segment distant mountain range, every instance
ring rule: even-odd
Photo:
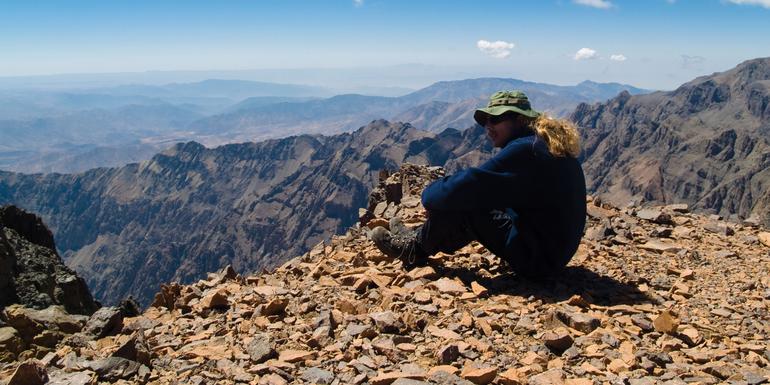
[[[625,92],[605,103],[578,106],[571,118],[580,126],[584,142],[583,164],[589,189],[617,203],[625,203],[632,199],[659,202],[683,202],[724,215],[736,214],[745,217],[756,216],[770,226],[770,57],[746,61],[728,71],[698,78],[672,91],[633,96]]]
[[[328,97],[330,90],[320,87],[231,80],[209,80],[190,84],[146,85],[129,85],[61,91],[0,91],[0,169],[24,172],[77,172],[96,167],[117,166],[144,159],[176,142],[194,140],[210,146],[312,133],[331,134],[352,131],[376,119],[408,122],[421,129],[437,132],[449,127],[464,128],[474,124],[471,118],[472,110],[486,102],[486,98],[497,89],[521,88],[529,93],[536,107],[560,116],[571,110],[579,103],[607,100],[622,90],[638,93],[646,91],[629,86],[584,82],[576,86],[560,86],[509,79],[484,78],[439,83],[400,97],[388,97],[351,94]]]
[[[648,91],[625,85],[583,82],[575,86],[560,86],[500,78],[483,78],[457,81],[440,82],[415,92],[399,97],[382,97],[358,95],[341,95],[319,100],[258,105],[252,108],[241,108],[235,111],[198,120],[190,125],[190,129],[198,134],[209,135],[225,133],[239,140],[249,140],[304,133],[335,133],[353,130],[373,119],[383,118],[410,123],[420,129],[437,132],[449,127],[464,128],[473,125],[472,114],[474,109],[485,104],[490,94],[502,89],[520,89],[528,93],[534,107],[557,116],[564,116],[573,110],[579,103],[603,101],[613,97],[624,90],[633,94],[643,93]]]

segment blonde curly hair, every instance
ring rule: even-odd
[[[575,158],[580,154],[580,139],[579,134],[574,124],[564,119],[558,119],[542,114],[529,124],[537,136],[545,142],[552,156],[561,157],[569,156]]]

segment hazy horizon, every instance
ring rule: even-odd
[[[405,64],[382,67],[275,69],[233,70],[165,71],[83,73],[63,73],[59,74],[0,77],[0,89],[35,89],[52,90],[85,89],[126,85],[149,85],[156,86],[187,83],[195,83],[210,80],[236,80],[282,84],[303,85],[327,88],[331,91],[343,91],[370,89],[382,91],[390,91],[390,96],[415,91],[441,81],[452,81],[481,78],[503,78],[563,86],[573,86],[585,81],[594,81],[602,83],[593,79],[584,79],[574,82],[551,82],[544,79],[530,79],[513,77],[500,71],[474,72],[469,68],[433,66],[416,64]],[[625,82],[621,84],[644,88],[637,85]]]

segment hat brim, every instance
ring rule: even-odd
[[[499,106],[481,108],[477,109],[474,114],[474,120],[480,125],[484,126],[487,120],[487,116],[491,115],[495,116],[499,116],[503,114],[508,112],[512,112],[531,118],[537,118],[541,114],[534,110],[524,110],[514,106],[501,105]]]

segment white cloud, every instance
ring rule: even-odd
[[[492,42],[485,40],[480,40],[477,42],[477,46],[482,52],[495,58],[500,58],[500,59],[508,57],[515,45],[511,43],[503,41],[498,41]]]
[[[577,4],[596,8],[603,9],[608,9],[612,7],[613,7],[613,5],[610,1],[606,0],[573,0],[573,2]]]
[[[364,0],[353,0],[353,3],[355,7],[360,7],[364,5]]]
[[[627,60],[627,58],[622,54],[613,54],[610,56],[610,60],[614,61],[618,61],[621,62]]]
[[[693,56],[681,54],[682,62],[682,68],[687,69],[699,69],[700,67],[706,60],[703,56]]]
[[[755,5],[762,6],[762,7],[770,9],[770,0],[727,0],[731,3],[742,5]]]
[[[574,60],[583,60],[594,59],[598,58],[598,55],[596,51],[590,48],[582,48],[578,50],[574,56]]]

